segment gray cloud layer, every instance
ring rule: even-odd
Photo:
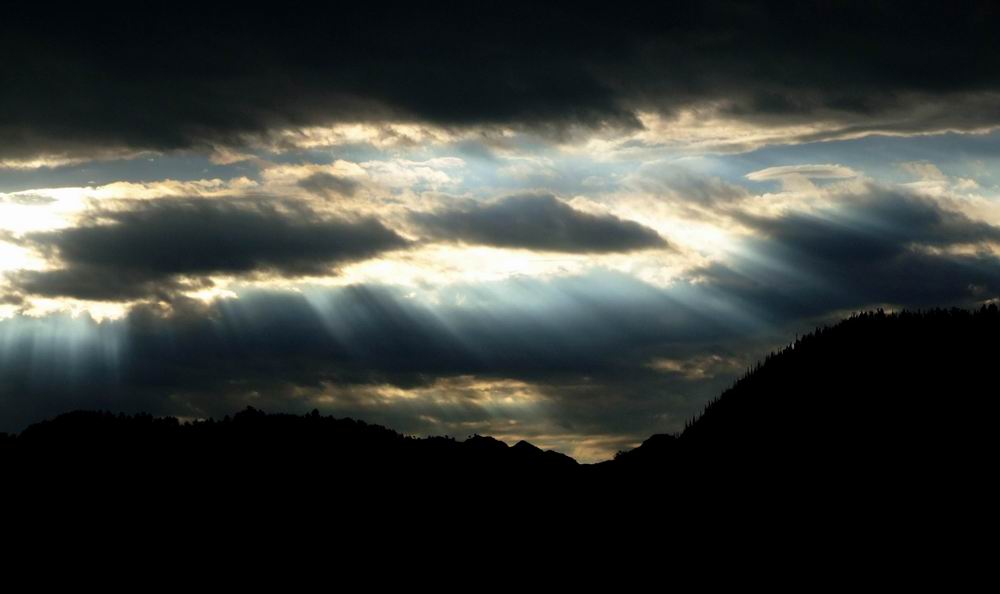
[[[279,128],[346,120],[405,119],[452,125],[512,125],[553,132],[575,124],[636,126],[635,109],[672,114],[679,108],[713,103],[733,117],[768,125],[793,122],[836,122],[854,131],[974,128],[1000,123],[995,97],[1000,88],[1000,59],[992,47],[998,6],[985,0],[946,3],[858,2],[737,3],[713,0],[700,2],[621,4],[583,10],[577,3],[508,2],[474,6],[394,4],[312,7],[307,11],[250,11],[184,6],[101,9],[91,7],[54,11],[28,4],[10,9],[0,25],[0,82],[7,91],[0,96],[0,154],[18,156],[49,152],[91,152],[97,148],[179,149],[240,142],[243,136]]]
[[[579,211],[550,195],[523,195],[510,197],[487,203],[470,203],[463,206],[435,213],[415,213],[411,218],[426,233],[434,239],[509,248],[521,248],[548,251],[587,253],[620,252],[667,247],[667,242],[652,229],[611,215],[598,215]]]

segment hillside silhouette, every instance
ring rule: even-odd
[[[726,466],[752,466],[760,469],[844,471],[867,470],[888,473],[902,470],[959,468],[991,455],[996,441],[997,386],[996,366],[1000,359],[1000,313],[995,305],[972,311],[958,309],[892,313],[881,311],[863,313],[798,338],[793,344],[765,358],[714,401],[675,438],[656,436],[637,449],[620,455],[615,463],[633,466],[685,461]]]
[[[414,438],[362,421],[325,417],[316,412],[302,416],[266,413],[250,408],[231,417],[187,423],[143,414],[130,416],[99,412],[73,412],[30,426],[18,435],[0,435],[0,459],[8,470],[54,469],[78,477],[170,477],[170,481],[233,481],[272,486],[277,483],[319,486],[406,482],[459,487],[470,484],[498,488],[518,484],[583,487],[597,493],[638,482],[673,486],[825,481],[839,485],[905,482],[930,486],[977,480],[993,459],[996,439],[996,370],[1000,357],[1000,312],[993,305],[974,311],[956,309],[898,313],[866,312],[806,335],[760,362],[713,402],[678,435],[658,435],[602,464],[582,465],[567,456],[522,442],[511,447],[490,437],[474,436],[464,441],[446,437]]]
[[[250,407],[230,417],[183,423],[174,418],[157,418],[147,414],[129,415],[77,410],[31,426],[15,437],[5,435],[0,456],[15,466],[19,463],[54,465],[75,473],[86,472],[112,478],[128,474],[143,476],[151,469],[180,478],[189,477],[206,482],[224,475],[228,480],[328,482],[331,478],[387,482],[401,477],[459,477],[494,480],[524,475],[555,478],[578,465],[574,459],[554,451],[544,451],[524,441],[511,446],[491,437],[475,435],[461,441],[448,437],[408,437],[387,428],[357,420],[321,416],[317,410],[308,415],[268,414]]]

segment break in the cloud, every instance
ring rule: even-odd
[[[667,247],[667,242],[654,230],[632,221],[623,220],[613,215],[588,213],[578,210],[550,195],[523,195],[508,197],[485,204],[472,202],[437,212],[414,214],[411,218],[426,233],[435,239],[510,248],[520,248],[545,251],[587,253],[620,252]]]
[[[28,295],[61,296],[103,301],[132,300],[174,292],[181,286],[183,277],[207,277],[214,274],[270,273],[291,276],[330,274],[334,265],[371,257],[388,250],[404,248],[408,241],[375,219],[341,220],[321,216],[305,208],[280,209],[274,203],[258,200],[235,202],[196,198],[136,201],[114,209],[102,209],[89,213],[89,221],[71,228],[27,234],[21,243],[51,258],[58,268],[20,271],[10,275],[15,287]]]

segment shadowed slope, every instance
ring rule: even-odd
[[[714,401],[678,436],[653,436],[641,446],[601,466],[644,473],[691,474],[724,482],[765,479],[786,482],[799,480],[906,481],[972,480],[995,458],[998,380],[997,363],[1000,359],[1000,314],[994,305],[975,312],[955,309],[890,314],[880,311],[861,314],[800,338],[783,350],[770,355]]]

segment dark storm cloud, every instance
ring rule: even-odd
[[[973,128],[1000,123],[993,94],[1000,90],[1000,55],[994,45],[997,5],[986,1],[926,2],[731,2],[617,3],[586,9],[575,3],[377,4],[259,11],[177,4],[101,10],[91,6],[55,11],[28,3],[6,9],[0,28],[0,154],[19,156],[49,152],[93,152],[96,148],[180,149],[232,142],[276,128],[348,120],[394,118],[453,125],[486,124],[517,125],[555,133],[570,124],[636,126],[636,108],[671,114],[676,108],[713,102],[735,117],[768,124],[789,122],[837,122],[855,130]]]
[[[317,172],[297,182],[298,186],[315,195],[326,198],[338,196],[345,196],[349,197],[354,195],[361,186],[358,182],[349,178],[324,172]]]
[[[942,247],[965,244],[994,243],[1000,241],[1000,228],[984,222],[974,220],[962,213],[948,208],[931,198],[870,184],[865,193],[857,196],[845,196],[840,207],[814,215],[795,214],[776,219],[744,217],[744,222],[781,244],[801,246],[811,252],[827,256],[841,256],[846,259],[852,259],[864,254],[878,257],[896,253],[913,245]]]
[[[75,267],[41,271],[24,270],[8,273],[7,278],[22,299],[26,296],[63,297],[100,301],[129,301],[153,297],[165,299],[182,288],[190,290],[199,288],[196,284],[181,282],[172,276],[159,274],[154,271],[121,269],[83,265]]]
[[[620,252],[667,247],[667,242],[652,229],[612,215],[596,215],[577,210],[550,195],[522,195],[509,197],[488,203],[469,203],[461,207],[434,213],[417,213],[410,217],[430,237],[440,240],[509,248],[521,248],[549,251],[587,253]]]
[[[91,221],[79,226],[55,231],[30,234],[21,242],[54,259],[62,268],[46,271],[18,271],[8,276],[21,291],[35,295],[76,297],[83,299],[126,300],[176,290],[179,277],[218,274],[274,273],[289,276],[328,273],[335,264],[369,258],[387,250],[406,247],[407,241],[375,219],[342,220],[325,218],[302,208],[285,213],[266,201],[232,201],[173,198],[132,202],[125,210],[102,210],[91,214]]]
[[[823,315],[832,311],[884,304],[918,308],[954,305],[971,305],[1000,295],[1000,261],[989,247],[1000,243],[1000,228],[970,218],[925,197],[871,185],[863,195],[841,197],[839,206],[814,214],[793,213],[776,218],[743,217],[743,221],[763,236],[746,243],[747,256],[699,271],[709,286],[748,310],[770,319],[792,319]]]

